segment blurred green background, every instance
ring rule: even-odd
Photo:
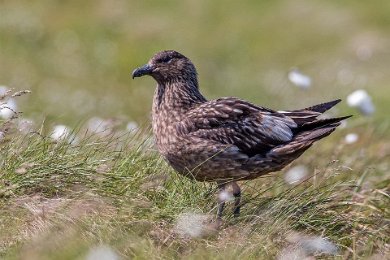
[[[355,89],[366,89],[373,99],[376,111],[371,122],[389,124],[390,94],[390,0],[350,1],[283,0],[210,1],[202,0],[162,1],[88,0],[84,1],[28,0],[1,1],[0,3],[0,84],[19,90],[30,89],[33,93],[19,100],[19,110],[23,111],[25,117],[50,124],[61,123],[73,126],[94,116],[119,118],[140,123],[148,122],[155,83],[150,79],[131,80],[130,74],[133,69],[145,63],[156,52],[166,49],[175,49],[192,59],[198,69],[201,88],[206,97],[237,96],[265,106],[277,109],[296,108],[337,98],[344,98]],[[297,67],[312,78],[313,86],[305,91],[294,86],[287,80],[287,73],[292,67]],[[344,102],[336,110],[336,114],[357,113]]]

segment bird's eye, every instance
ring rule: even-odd
[[[163,63],[169,63],[172,59],[172,57],[166,56],[168,57],[164,57],[160,59],[160,62]]]

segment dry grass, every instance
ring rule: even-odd
[[[19,119],[15,117],[2,125],[8,129],[1,144],[0,203],[1,208],[0,223],[0,256],[11,259],[76,259],[85,257],[89,254],[113,254],[124,258],[157,259],[182,258],[197,259],[201,258],[234,259],[238,258],[287,259],[294,256],[304,257],[319,256],[327,258],[356,258],[372,256],[389,256],[389,182],[386,175],[390,150],[390,144],[379,137],[369,140],[375,144],[373,150],[364,150],[362,144],[370,138],[361,135],[360,144],[348,145],[343,142],[343,129],[315,147],[299,161],[312,171],[307,179],[298,185],[292,186],[284,182],[281,173],[242,184],[244,197],[241,217],[235,219],[227,208],[223,227],[218,229],[212,224],[215,211],[215,189],[213,185],[193,182],[174,173],[151,148],[147,133],[138,132],[125,135],[114,132],[110,135],[86,135],[82,132],[73,133],[80,138],[77,144],[71,144],[68,140],[54,141],[34,131],[28,134],[19,133],[15,127]]]

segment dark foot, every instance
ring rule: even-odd
[[[225,183],[221,184],[218,184],[218,190],[219,188],[218,195],[218,206],[217,217],[217,221],[221,221],[222,220],[222,216],[225,205],[225,201],[221,199],[221,193],[223,193],[225,189]]]

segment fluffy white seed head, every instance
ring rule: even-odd
[[[0,100],[0,117],[4,119],[8,119],[15,115],[15,114],[17,111],[17,106],[16,102],[13,98],[9,98],[9,99],[2,103]]]
[[[350,144],[357,142],[359,138],[358,134],[354,133],[350,133],[346,135],[345,138],[345,143]]]
[[[91,117],[93,118],[89,119],[87,125],[88,131],[95,133],[101,134],[102,133],[110,133],[113,127],[112,123],[108,120],[98,117]]]
[[[130,121],[126,126],[126,130],[130,132],[134,131],[138,129],[138,124],[136,122]]]
[[[332,242],[325,238],[317,236],[311,236],[309,237],[303,238],[299,243],[302,247],[308,254],[321,253],[326,254],[333,255],[337,254],[338,250],[337,246],[332,243]]]
[[[53,129],[50,136],[53,140],[59,141],[60,140],[64,140],[69,137],[69,136],[71,132],[70,128],[64,125],[55,125]]]
[[[371,98],[365,90],[357,90],[353,92],[347,97],[347,102],[350,107],[354,107],[358,109],[363,115],[370,115],[374,113],[375,112],[375,108],[373,103],[372,102]]]
[[[100,246],[93,248],[90,249],[86,257],[86,260],[119,260],[119,256],[117,254],[113,249],[108,246],[107,246],[101,245],[103,246]]]
[[[289,247],[287,252],[290,251],[299,250],[300,253],[306,255],[306,257],[311,255],[318,254],[336,255],[339,251],[337,246],[332,242],[329,239],[319,236],[306,235],[304,234],[293,232],[286,237],[287,241],[291,243],[291,246]]]
[[[311,87],[312,81],[310,77],[301,73],[298,69],[292,69],[288,74],[288,78],[293,84],[302,89],[307,89]]]
[[[0,95],[5,95],[9,89],[7,86],[1,85],[0,86]]]
[[[288,170],[285,174],[284,177],[285,182],[291,185],[299,184],[301,182],[307,178],[309,171],[305,165],[297,165]]]

